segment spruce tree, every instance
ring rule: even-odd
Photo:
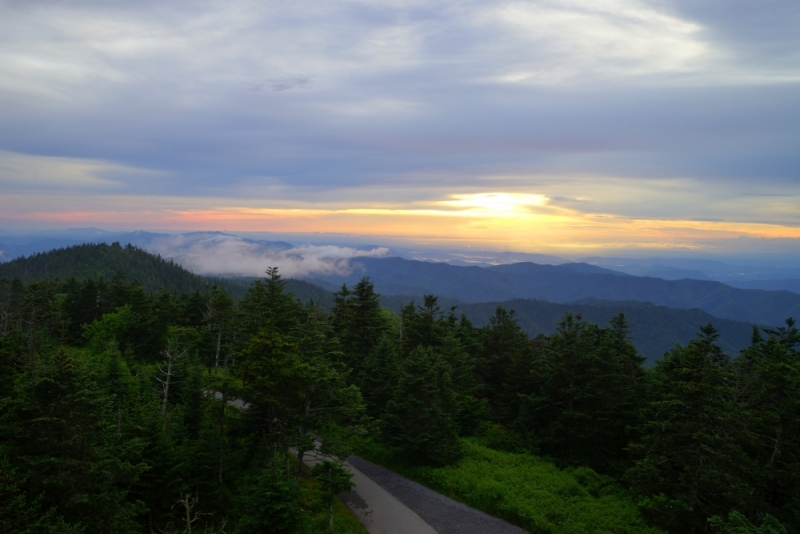
[[[450,369],[443,357],[430,347],[418,347],[405,359],[394,395],[387,405],[382,422],[383,434],[388,441],[403,448],[409,456],[423,462],[442,465],[455,462],[461,455],[456,418],[458,408],[450,374]]]
[[[485,385],[485,396],[489,401],[493,419],[499,423],[510,424],[514,421],[518,404],[517,392],[508,387],[516,378],[509,375],[513,362],[525,358],[531,349],[528,337],[521,329],[515,318],[514,312],[498,306],[488,325],[482,329],[482,346],[476,362],[476,371]]]
[[[42,505],[45,509],[55,506],[69,523],[86,525],[92,532],[134,532],[138,530],[132,519],[141,507],[126,499],[129,486],[135,482],[146,467],[136,461],[142,446],[141,441],[116,433],[117,420],[112,397],[105,395],[97,385],[91,381],[79,361],[61,347],[50,357],[43,361],[35,381],[25,388],[16,416],[16,433],[10,437],[13,441],[16,455],[24,469],[30,474],[30,486],[35,495],[44,494]]]
[[[385,410],[387,402],[392,398],[400,376],[401,362],[399,351],[398,342],[395,337],[385,334],[370,352],[364,362],[364,372],[358,385],[366,403],[366,408],[368,415],[374,418],[380,418]]]
[[[637,460],[625,475],[635,495],[639,496],[646,511],[657,524],[677,532],[703,532],[707,527],[707,518],[714,516],[725,516],[732,509],[747,508],[752,490],[745,477],[750,461],[741,446],[741,414],[733,402],[732,377],[729,360],[716,343],[718,336],[716,329],[710,324],[701,328],[697,338],[684,347],[678,346],[657,363],[655,371],[658,389],[655,400],[650,404],[649,421],[644,425],[642,439],[629,447]]]
[[[767,336],[754,339],[755,343],[743,352],[736,363],[740,378],[744,385],[739,401],[739,410],[749,417],[748,422],[747,444],[754,461],[751,479],[755,489],[753,507],[739,510],[753,517],[768,513],[796,527],[800,526],[800,500],[796,497],[800,491],[800,353],[797,349],[800,337],[793,321],[789,319],[785,327],[764,330]]]
[[[341,348],[348,366],[353,369],[352,380],[357,382],[363,379],[364,371],[363,366],[371,350],[377,345],[381,338],[388,330],[388,322],[381,312],[380,301],[380,296],[375,292],[373,283],[366,277],[363,277],[351,290],[344,286],[335,296],[335,302],[331,314],[333,327],[341,343]]]
[[[281,454],[276,452],[244,485],[237,501],[241,516],[234,530],[234,534],[292,534],[301,532],[303,525],[303,518],[299,505],[299,488],[296,479],[287,477],[282,469],[287,459]]]
[[[312,474],[325,490],[329,508],[329,516],[328,529],[333,531],[333,502],[337,495],[344,492],[349,491],[356,486],[351,480],[353,475],[345,470],[341,464],[328,460],[324,460],[313,467]]]

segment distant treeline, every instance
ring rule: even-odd
[[[531,336],[554,333],[565,313],[580,313],[585,319],[598,324],[605,324],[618,313],[624,312],[631,326],[631,340],[650,366],[677,343],[685,344],[694,337],[698,326],[713,321],[720,334],[718,344],[730,354],[735,355],[749,344],[752,325],[714,317],[698,309],[674,309],[643,302],[589,300],[566,305],[530,299],[518,299],[504,302],[482,303],[468,303],[440,297],[442,308],[458,305],[457,314],[465,313],[475,324],[482,326],[488,323],[498,305],[514,311],[521,328]],[[251,277],[216,279],[193,274],[171,260],[166,260],[131,245],[123,247],[116,243],[111,245],[101,244],[79,245],[22,258],[0,265],[0,278],[12,279],[16,276],[26,283],[47,279],[65,280],[71,277],[79,279],[138,281],[146,291],[162,290],[185,293],[197,290],[204,291],[213,285],[226,289],[232,296],[241,297],[256,278]],[[334,304],[335,286],[321,282],[326,288],[301,280],[288,280],[287,288],[302,302],[313,301],[328,311]],[[416,296],[381,295],[381,305],[397,312],[412,299],[422,301],[421,293]]]
[[[96,279],[103,278],[108,281],[117,278],[123,280],[137,280],[146,291],[164,290],[184,293],[196,290],[204,290],[213,285],[223,287],[231,293],[242,296],[248,285],[223,279],[210,278],[193,274],[172,260],[166,260],[129,244],[123,247],[116,241],[112,244],[81,244],[19,258],[0,264],[0,278],[12,279],[16,277],[26,283],[40,280],[57,278],[64,280],[69,278],[84,279],[92,278]]]

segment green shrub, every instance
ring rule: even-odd
[[[357,445],[357,453],[374,462],[381,464],[454,499],[519,526],[532,533],[585,534],[654,534],[663,532],[646,524],[637,507],[624,489],[611,479],[585,467],[560,470],[552,463],[531,455],[498,451],[481,446],[475,440],[463,440],[464,457],[455,465],[444,467],[415,466],[407,464],[393,449],[365,440]]]

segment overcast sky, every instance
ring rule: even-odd
[[[222,1],[23,1],[0,1],[0,230],[87,226],[102,228],[356,233],[433,242],[471,244],[536,252],[596,252],[644,249],[772,251],[797,248],[800,235],[800,3],[796,0],[620,0],[308,2]]]

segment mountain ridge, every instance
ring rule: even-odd
[[[488,268],[455,266],[443,263],[427,263],[396,258],[358,258],[350,261],[351,271],[346,275],[314,275],[326,283],[356,283],[361,276],[369,276],[380,293],[416,295],[430,293],[470,302],[504,301],[519,298],[537,299],[555,303],[566,303],[588,298],[604,300],[636,300],[679,309],[697,308],[717,317],[750,323],[770,325],[781,324],[788,317],[800,317],[800,295],[787,291],[771,291],[752,289],[738,289],[719,282],[687,279],[673,280],[596,272],[576,272],[568,267],[525,263],[510,264]]]

